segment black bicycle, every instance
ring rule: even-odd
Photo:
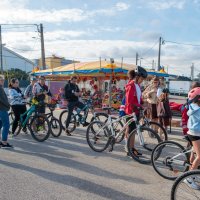
[[[50,112],[45,114],[47,117],[50,123],[51,134],[55,137],[59,137],[61,135],[62,131],[62,126],[59,120],[60,119],[57,119],[54,115],[54,111],[56,107],[56,103],[58,102],[55,102],[55,104],[46,104],[50,111]]]
[[[84,125],[86,122],[87,121],[89,112],[91,111],[92,117],[90,121],[91,122],[95,120],[101,121],[102,122],[106,122],[106,121],[108,118],[108,114],[101,112],[95,112],[94,110],[93,101],[91,97],[89,100],[86,100],[85,105],[86,106],[82,109],[76,108],[75,109],[71,117],[71,120],[68,129],[70,133],[74,131],[75,130],[77,126]],[[66,121],[68,114],[68,110],[63,110],[60,115],[59,120],[61,124],[62,128],[63,129],[65,130]]]

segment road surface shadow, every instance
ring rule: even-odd
[[[121,199],[128,200],[146,200],[145,198],[137,197],[128,195],[119,191],[104,186],[90,181],[73,176],[69,175],[63,175],[52,172],[48,172],[48,171],[31,167],[16,163],[5,161],[0,160],[0,164],[16,169],[29,172],[45,179],[58,183],[70,186],[86,192],[91,193],[108,199],[123,200]]]

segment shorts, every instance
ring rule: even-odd
[[[136,129],[136,124],[134,120],[132,123],[131,121],[131,124],[129,126],[129,134],[134,130]],[[126,119],[126,123],[127,122],[133,117],[130,117]],[[139,115],[137,115],[137,119],[139,119]]]
[[[200,140],[200,136],[196,136],[190,135],[188,133],[187,137],[188,137],[190,141],[195,141]]]

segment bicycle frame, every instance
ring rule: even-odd
[[[180,153],[174,156],[167,161],[172,163],[184,165],[186,163],[184,161],[176,160],[177,157],[178,159],[178,157],[192,152],[193,151],[192,148],[182,153]],[[187,165],[190,166],[190,164]]]
[[[109,130],[111,130],[111,136],[115,138],[115,140],[119,137],[132,122],[135,122],[136,124],[136,128],[139,140],[141,146],[144,146],[144,139],[141,133],[140,129],[141,125],[139,124],[135,113],[132,113],[132,114],[121,117],[115,120],[112,120],[111,115],[109,115],[108,120],[104,126],[98,131],[100,131],[106,127],[108,127]],[[124,126],[120,132],[115,136],[114,127],[113,129],[113,124],[126,119],[130,117],[133,117],[127,122],[126,122]],[[97,134],[98,136],[98,133]]]
[[[27,125],[28,120],[32,114],[33,113],[35,112],[36,108],[35,104],[34,106],[33,104],[26,112],[20,115],[20,122],[22,127],[25,127],[26,123]],[[27,116],[24,121],[23,118],[26,114]]]

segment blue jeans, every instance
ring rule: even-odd
[[[0,111],[0,130],[3,126],[2,137],[2,141],[6,142],[8,138],[8,136],[10,125],[9,120],[9,116],[7,111]]]

